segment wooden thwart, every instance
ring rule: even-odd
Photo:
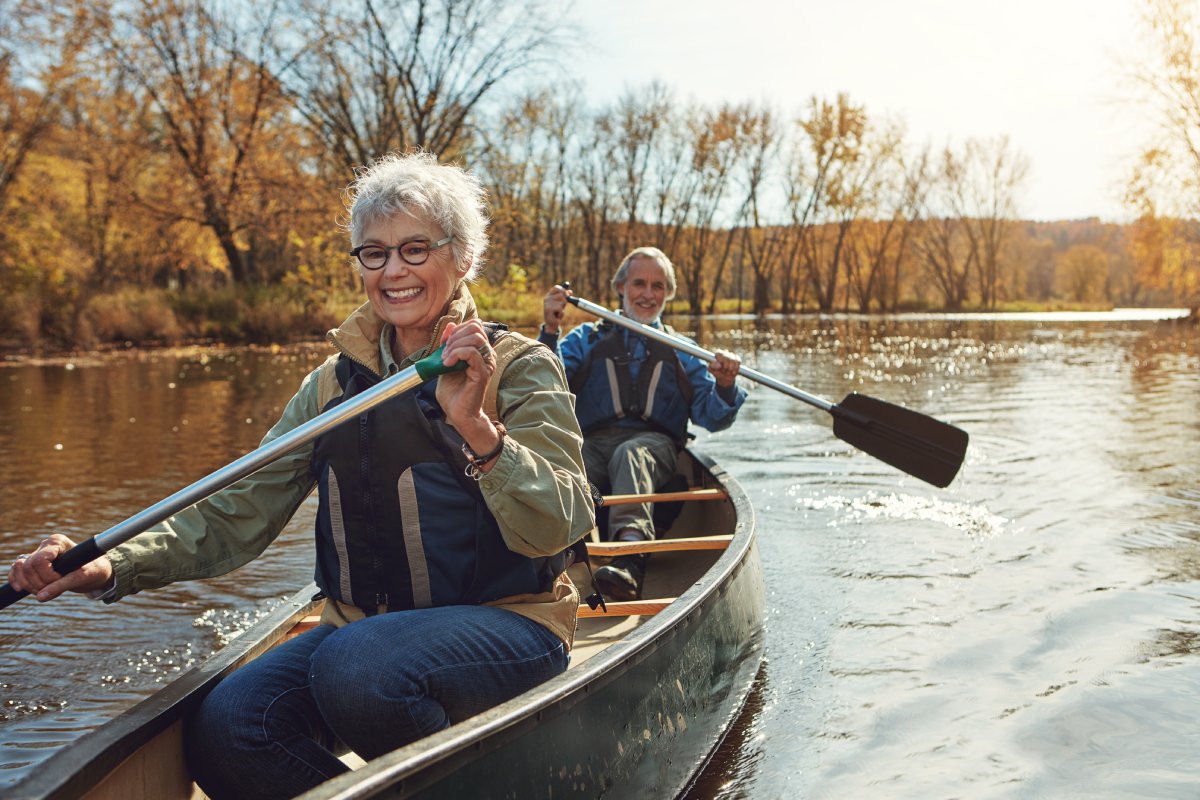
[[[321,625],[321,617],[318,613],[314,615],[309,615],[304,617],[291,628],[280,642],[286,641]]]
[[[610,557],[622,555],[653,553],[676,551],[709,550],[725,550],[733,539],[733,535],[716,535],[718,536],[686,537],[652,540],[616,542],[587,542],[589,556],[599,556]]]
[[[647,616],[652,616],[666,609],[677,598],[662,598],[658,599],[631,601],[606,601],[607,613],[599,607],[593,610],[585,604],[580,605],[577,615],[579,619],[642,615]]]
[[[642,494],[611,495],[603,497],[603,506],[660,502],[689,501],[700,501],[723,500],[728,498],[727,493],[720,489],[691,489],[686,491]]]

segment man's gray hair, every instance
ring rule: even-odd
[[[484,253],[488,247],[486,191],[477,177],[459,166],[439,163],[433,154],[420,151],[407,154],[390,153],[372,161],[369,165],[356,171],[356,177],[347,190],[350,219],[347,226],[353,246],[361,245],[367,226],[402,213],[412,216],[416,212],[422,212],[439,225],[453,240],[451,245],[456,264],[467,281],[475,280],[482,267]]]
[[[677,285],[675,273],[673,265],[669,258],[659,249],[655,247],[638,247],[627,254],[614,275],[611,282],[613,290],[620,294],[618,285],[626,282],[628,272],[631,262],[637,257],[648,257],[658,262],[664,271],[667,283],[667,291],[665,300],[669,301],[675,297]]]

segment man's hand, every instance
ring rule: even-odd
[[[556,285],[548,292],[543,301],[544,311],[544,321],[543,325],[545,332],[556,335],[560,330],[567,301],[567,297],[571,295],[571,291],[560,286]]]
[[[740,368],[740,360],[738,356],[728,351],[719,350],[714,352],[715,358],[709,365],[708,369],[713,375],[719,388],[728,388],[734,385]]]

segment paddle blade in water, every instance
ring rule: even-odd
[[[875,457],[911,475],[943,489],[953,480],[963,462],[968,442],[968,434],[961,429],[912,410],[864,395],[851,393],[830,411],[834,418],[833,431],[838,438]]]

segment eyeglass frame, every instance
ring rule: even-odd
[[[402,248],[421,240],[415,239],[391,246],[369,243],[361,244],[349,251],[349,255],[355,257],[365,270],[375,271],[385,268],[390,260],[390,255],[392,251],[396,252],[401,261],[410,266],[420,266],[426,263],[433,252],[445,246],[453,241],[455,237],[450,235],[440,241],[428,243],[425,258],[418,262],[412,262],[402,254]],[[365,248],[378,248],[384,250],[386,255],[383,263],[375,267],[369,266],[362,260],[361,253]]]

